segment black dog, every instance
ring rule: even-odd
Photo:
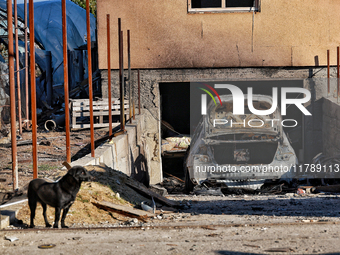
[[[60,216],[61,210],[63,208],[63,212],[61,220],[61,228],[67,228],[64,222],[69,209],[73,203],[80,188],[82,181],[87,181],[91,180],[91,176],[87,172],[85,168],[80,166],[75,166],[68,170],[66,175],[61,178],[58,182],[52,183],[47,182],[42,179],[37,179],[33,180],[29,183],[28,190],[28,201],[31,213],[30,222],[30,228],[34,227],[35,210],[38,202],[42,205],[43,209],[43,214],[46,226],[47,227],[52,227],[48,222],[46,214],[46,204],[55,208],[55,220],[53,228],[58,228],[58,224]]]

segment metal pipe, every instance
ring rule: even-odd
[[[108,95],[109,113],[109,135],[111,138],[112,134],[112,105],[111,86],[111,61],[110,54],[111,56],[110,45],[110,14],[107,14],[107,55],[108,73]]]
[[[327,90],[328,92],[328,96],[330,92],[330,52],[331,51],[327,50],[327,86],[328,90]]]
[[[90,113],[90,123],[91,143],[91,156],[95,158],[95,148],[94,133],[94,129],[93,108],[93,98],[92,77],[92,63],[91,48],[91,44],[90,23],[90,15],[89,0],[86,0],[86,9],[87,29],[87,42],[88,62],[88,72],[89,92]]]
[[[14,0],[14,13],[15,33],[15,43],[16,67],[16,71],[17,85],[18,105],[18,113],[19,129],[19,133],[21,136],[22,132],[22,122],[21,103],[21,89],[20,78],[19,53],[19,46],[18,42],[19,38],[18,33],[19,29],[18,28],[18,24],[17,5],[17,0]]]
[[[124,69],[123,60],[123,31],[121,31],[121,20],[122,19],[118,18],[118,28],[119,52],[119,74],[120,94],[120,114],[121,130],[124,131],[125,129],[125,125],[124,106],[124,84],[123,86],[124,80],[124,76],[123,67]]]
[[[138,68],[138,102],[139,116],[141,114],[141,110],[140,97],[140,71]]]
[[[339,99],[340,87],[339,80],[340,76],[339,69],[339,58],[340,54],[339,45],[337,48],[337,84],[338,82],[337,87],[337,99]]]
[[[25,90],[26,98],[25,102],[26,116],[26,126],[28,129],[29,125],[29,88],[28,86],[29,82],[29,78],[28,59],[28,33],[27,14],[27,0],[24,0],[24,22],[25,30],[24,28],[25,46]]]
[[[66,142],[66,150],[67,162],[71,164],[71,156],[70,135],[70,128],[69,97],[69,93],[68,72],[68,65],[67,38],[66,7],[66,0],[62,0],[62,23],[63,45],[63,54],[64,76],[64,90],[65,112],[65,120]]]
[[[135,90],[133,85],[132,87],[132,108],[133,114],[132,112],[133,120],[137,119],[136,118],[135,107]],[[131,63],[130,66],[130,77],[132,77],[131,72]]]
[[[134,88],[132,88],[132,102],[133,106],[132,104],[133,114],[133,120],[135,120],[135,107],[134,92]]]
[[[10,95],[10,104],[11,126],[11,135],[12,157],[12,168],[13,186],[13,190],[18,189],[18,178],[17,155],[16,132],[16,114],[15,91],[15,87],[14,66],[13,31],[12,3],[12,0],[7,0],[7,14],[8,36],[8,63],[9,73]]]
[[[127,38],[128,56],[128,77],[129,95],[129,118],[131,124],[132,122],[132,99],[131,78],[131,70],[130,53],[130,30],[127,30]]]
[[[10,203],[6,203],[6,204],[0,206],[0,208],[4,208],[9,206],[21,203],[28,201],[28,199],[24,199],[22,200]]]
[[[121,120],[122,120],[121,124],[121,128],[124,133],[125,131],[125,113],[124,96],[124,92],[125,88],[124,83],[125,83],[124,74],[124,64],[123,41],[123,31],[121,31],[121,81],[122,79],[121,86]]]
[[[61,115],[55,116],[51,119],[46,121],[44,126],[46,131],[52,131],[56,129],[58,125],[59,126],[64,126],[65,122],[65,114],[63,114]]]
[[[35,40],[34,25],[34,5],[33,0],[29,0],[29,16],[30,38],[30,60],[31,94],[31,106],[32,128],[32,147],[33,169],[33,177],[35,180],[38,176],[38,165],[37,144],[37,122],[36,99],[36,82],[35,59],[35,48],[34,44]]]

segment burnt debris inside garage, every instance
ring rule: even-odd
[[[190,132],[190,83],[160,83],[159,86],[160,91],[161,119],[162,152],[162,167],[164,176],[168,173],[177,176],[181,178],[184,177],[183,166],[183,161],[190,139],[188,139]]]

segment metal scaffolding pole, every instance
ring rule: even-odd
[[[28,32],[27,13],[27,0],[24,0],[24,23],[25,29],[24,27],[25,45],[25,92],[26,98],[25,102],[26,122],[26,126],[28,129],[29,125],[29,89],[28,85],[29,83],[29,78],[28,59]]]
[[[93,108],[93,98],[92,77],[92,69],[91,48],[91,44],[90,23],[90,17],[89,0],[86,0],[86,9],[87,29],[87,41],[88,61],[88,72],[89,92],[90,113],[90,122],[91,142],[91,156],[95,158],[95,150],[94,133],[94,129]]]
[[[129,115],[130,123],[132,123],[132,96],[131,79],[131,70],[130,53],[130,30],[127,30],[127,39],[128,57],[128,77],[129,95]]]
[[[37,145],[37,122],[36,99],[36,83],[35,60],[35,48],[34,44],[35,40],[34,27],[34,5],[33,0],[29,0],[29,10],[30,44],[30,66],[31,88],[31,100],[32,134],[32,146],[33,168],[33,177],[35,180],[38,176],[38,166]]]
[[[140,95],[140,71],[138,68],[138,102],[139,116],[141,114],[141,110]]]
[[[337,81],[336,92],[336,96],[337,100],[339,100],[340,88],[340,48],[338,45],[337,50],[337,55],[336,53],[337,57],[336,56],[337,60],[336,67],[337,73]]]
[[[330,93],[330,52],[331,51],[327,50],[327,92],[328,90],[327,94],[328,93],[327,95],[331,94]]]
[[[10,95],[10,104],[11,126],[11,135],[12,157],[12,166],[13,188],[14,190],[18,188],[18,176],[17,155],[16,132],[16,115],[15,92],[15,88],[14,67],[14,63],[13,28],[12,5],[12,0],[7,0],[7,14],[8,36],[8,63],[9,73]]]
[[[112,134],[112,105],[111,86],[111,60],[110,41],[110,14],[107,14],[107,56],[108,74],[108,98],[109,116],[109,135],[111,138]]]
[[[119,50],[119,74],[120,94],[120,119],[121,125],[120,123],[121,130],[124,134],[125,130],[125,122],[124,103],[124,73],[123,54],[123,32],[121,29],[121,20],[122,19],[118,18],[118,30]]]
[[[63,44],[63,54],[64,76],[64,90],[65,112],[65,120],[66,142],[66,150],[67,162],[71,164],[71,157],[70,136],[70,122],[69,101],[69,92],[68,75],[68,71],[67,42],[67,38],[66,9],[66,0],[62,0],[62,22]]]
[[[16,66],[16,70],[17,86],[18,106],[18,113],[19,129],[19,133],[21,136],[22,132],[22,119],[21,98],[21,90],[20,77],[19,52],[19,46],[18,39],[19,41],[18,31],[19,31],[18,27],[18,23],[17,4],[17,0],[14,0],[14,13],[15,33],[15,46]]]

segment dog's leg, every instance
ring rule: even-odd
[[[54,228],[58,228],[58,224],[60,217],[61,208],[60,207],[56,207],[55,210],[55,221],[53,227]]]
[[[35,227],[34,222],[36,207],[37,203],[36,199],[30,198],[29,199],[29,207],[31,212],[30,219],[30,228],[34,228]]]
[[[45,203],[41,202],[41,204],[43,208],[43,215],[45,222],[46,227],[50,228],[51,227],[51,223],[50,225],[47,219],[46,211],[47,207]]]
[[[68,226],[66,226],[64,222],[70,207],[69,205],[68,207],[64,208],[61,220],[61,227],[64,228],[68,228]]]

